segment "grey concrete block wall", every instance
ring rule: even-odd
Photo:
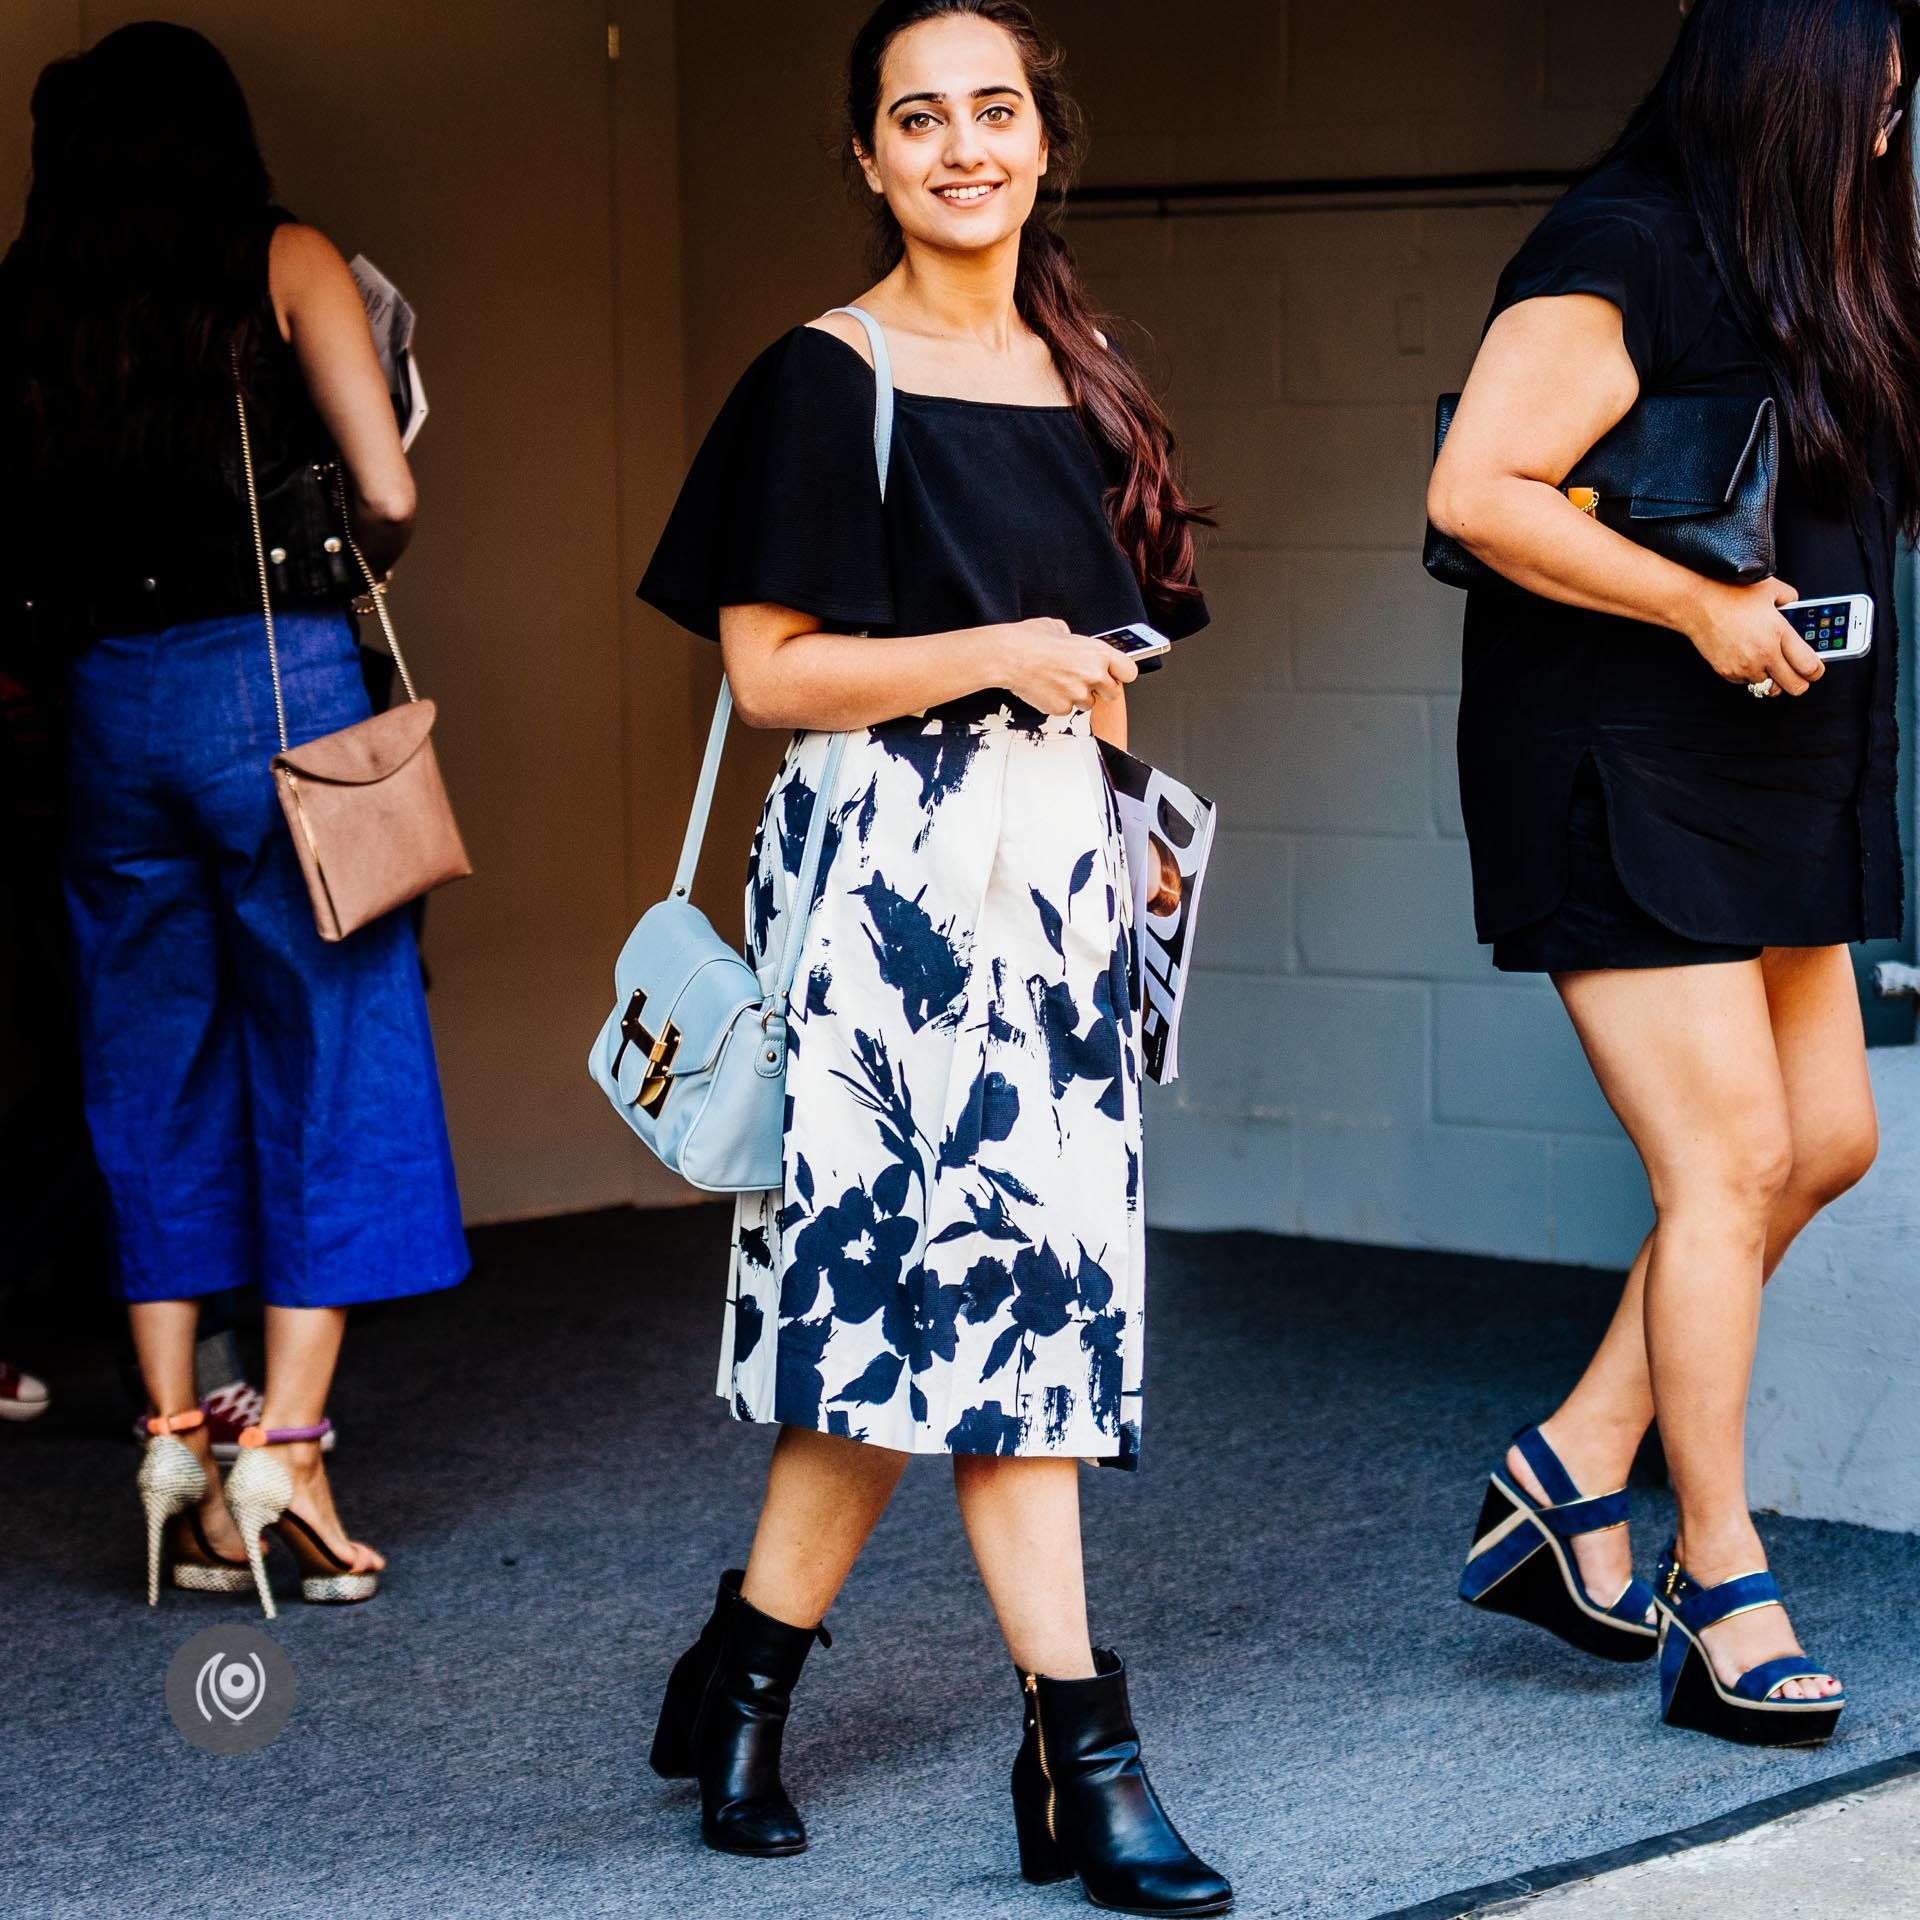
[[[1920,1283],[1920,1050],[1887,1047],[1871,1057],[1883,1139],[1880,1163],[1870,1178],[1817,1219],[1793,1247],[1769,1288],[1747,1417],[1749,1484],[1759,1508],[1920,1533]]]
[[[1148,1189],[1151,1217],[1170,1226],[1235,1226],[1612,1265],[1628,1261],[1651,1219],[1644,1180],[1546,983],[1498,976],[1475,940],[1454,760],[1462,598],[1429,582],[1418,565],[1433,397],[1465,376],[1499,267],[1544,209],[1531,205],[1275,209],[1177,218],[1079,218],[1070,237],[1102,303],[1135,325],[1127,340],[1168,393],[1196,495],[1219,506],[1202,564],[1215,622],[1134,700],[1136,745],[1216,798],[1225,822],[1202,914],[1178,1085],[1149,1094]],[[1279,3],[1167,49],[1168,65],[1120,67],[1114,51],[1157,31],[1147,0],[1091,5],[1049,7],[1068,39],[1097,134],[1095,179],[1132,182],[1573,165],[1601,145],[1658,68],[1678,19],[1670,0],[1630,0],[1598,18],[1540,0],[1390,1],[1363,10]]]

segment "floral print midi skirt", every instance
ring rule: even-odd
[[[1132,904],[1118,819],[1085,714],[1050,720],[1002,708],[985,718],[911,718],[852,733],[844,755],[792,1006],[783,1189],[738,1199],[718,1388],[739,1418],[819,1429],[901,1451],[1076,1457],[1134,1466],[1139,1444],[1144,1261]],[[775,976],[829,735],[801,733],[774,781],[756,834],[747,895],[748,950],[765,983]]]

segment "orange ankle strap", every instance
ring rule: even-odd
[[[205,1412],[197,1406],[187,1411],[168,1416],[149,1416],[144,1423],[149,1436],[157,1436],[191,1430],[204,1424]]]

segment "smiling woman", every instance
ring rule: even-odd
[[[1079,1876],[1091,1898],[1124,1911],[1224,1912],[1232,1892],[1170,1826],[1141,1765],[1118,1656],[1090,1647],[1079,1542],[1078,1463],[1136,1464],[1140,1448],[1145,1261],[1130,883],[1096,737],[1122,742],[1133,663],[1096,635],[1149,618],[1178,638],[1206,623],[1169,429],[1157,401],[1099,330],[1053,223],[1082,138],[1056,48],[1013,0],[888,0],[858,35],[848,66],[846,160],[875,210],[876,281],[856,303],[791,329],[748,369],[707,437],[639,591],[686,627],[720,641],[734,701],[748,722],[797,730],[760,821],[747,892],[748,947],[765,983],[776,975],[818,810],[830,808],[791,1009],[783,1185],[739,1200],[719,1386],[737,1417],[781,1426],[753,1554],[670,1679],[653,1757],[663,1773],[698,1775],[709,1844],[755,1855],[798,1852],[806,1833],[779,1780],[779,1731],[802,1660],[911,1453],[951,1455],[963,1519],[1027,1697],[1013,1805],[1022,1871],[1035,1882]]]

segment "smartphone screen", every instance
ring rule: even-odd
[[[1172,643],[1168,638],[1143,622],[1103,632],[1097,636],[1131,657],[1142,657],[1164,653],[1170,650]]]
[[[1871,639],[1872,603],[1864,596],[1848,596],[1794,603],[1780,609],[1786,619],[1816,653],[1824,655],[1864,654]]]

